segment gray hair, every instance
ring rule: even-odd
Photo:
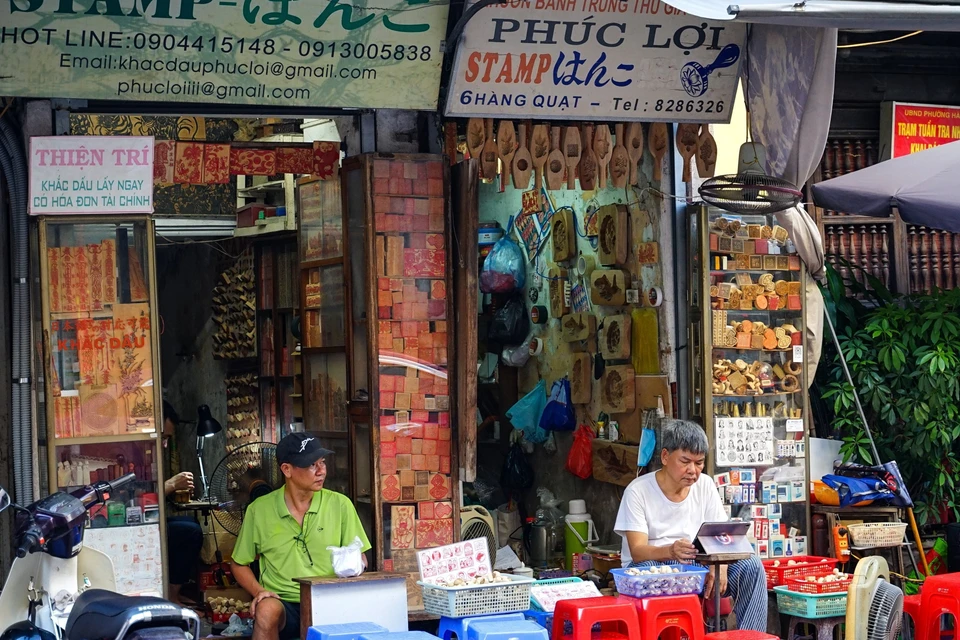
[[[702,427],[694,422],[683,420],[668,420],[661,431],[661,449],[666,449],[669,454],[680,449],[696,455],[707,455],[709,448],[708,439]]]

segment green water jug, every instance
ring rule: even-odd
[[[565,518],[565,553],[566,567],[569,571],[573,569],[573,555],[585,553],[587,545],[599,541],[591,515],[586,512],[585,502],[581,500],[571,500],[568,509],[569,513]]]

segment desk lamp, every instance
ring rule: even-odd
[[[209,490],[204,468],[203,457],[204,442],[210,437],[222,431],[222,426],[212,415],[208,405],[201,405],[198,407],[197,436],[197,454],[199,462],[203,491],[202,500],[205,502],[210,499]]]

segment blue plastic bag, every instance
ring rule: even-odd
[[[506,411],[506,415],[515,428],[522,431],[526,440],[531,443],[538,444],[545,442],[550,435],[539,426],[546,402],[546,392],[545,383],[542,379],[537,386]]]
[[[656,434],[653,429],[643,428],[639,448],[638,463],[638,467],[642,468],[648,465],[652,459],[656,446]]]
[[[540,428],[552,431],[572,431],[576,426],[575,413],[570,398],[570,383],[568,379],[564,378],[555,382],[552,387],[550,396],[540,420]]]
[[[524,288],[526,267],[523,252],[518,243],[511,239],[509,235],[512,227],[513,219],[511,218],[507,231],[504,235],[494,246],[484,261],[483,269],[480,275],[480,290],[485,293],[507,293]]]
[[[829,474],[822,477],[824,483],[838,492],[841,507],[852,506],[868,500],[879,501],[893,500],[896,496],[887,485],[877,479],[865,478],[856,478]]]

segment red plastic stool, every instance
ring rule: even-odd
[[[733,600],[731,596],[721,597],[720,610],[720,628],[713,631],[723,631],[727,630],[727,620],[733,610]],[[708,628],[712,628],[717,616],[715,615],[716,609],[716,604],[713,598],[703,598],[703,619]]]
[[[621,595],[620,597],[633,603],[639,614],[641,638],[648,639],[679,640],[685,635],[689,640],[704,640],[704,625],[699,597],[693,593],[686,595],[649,597],[639,599]]]
[[[734,630],[732,631],[717,632],[706,634],[703,640],[781,640],[778,636],[772,635],[764,632],[747,630]]]
[[[904,596],[903,610],[905,615],[911,618],[913,625],[913,639],[919,640],[918,631],[920,627],[921,617],[921,595]]]
[[[591,640],[593,626],[599,624],[601,634],[613,633],[627,635],[631,640],[642,637],[636,607],[625,600],[610,596],[565,600],[557,602],[554,613],[552,640],[561,640],[566,637],[572,640]],[[569,621],[573,633],[567,637],[564,632],[564,623]],[[611,636],[607,635],[608,640],[616,640]]]
[[[960,573],[934,575],[926,578],[921,591],[919,619],[914,617],[916,640],[941,640],[941,618],[945,615],[951,615],[954,620],[954,625],[960,625]]]

